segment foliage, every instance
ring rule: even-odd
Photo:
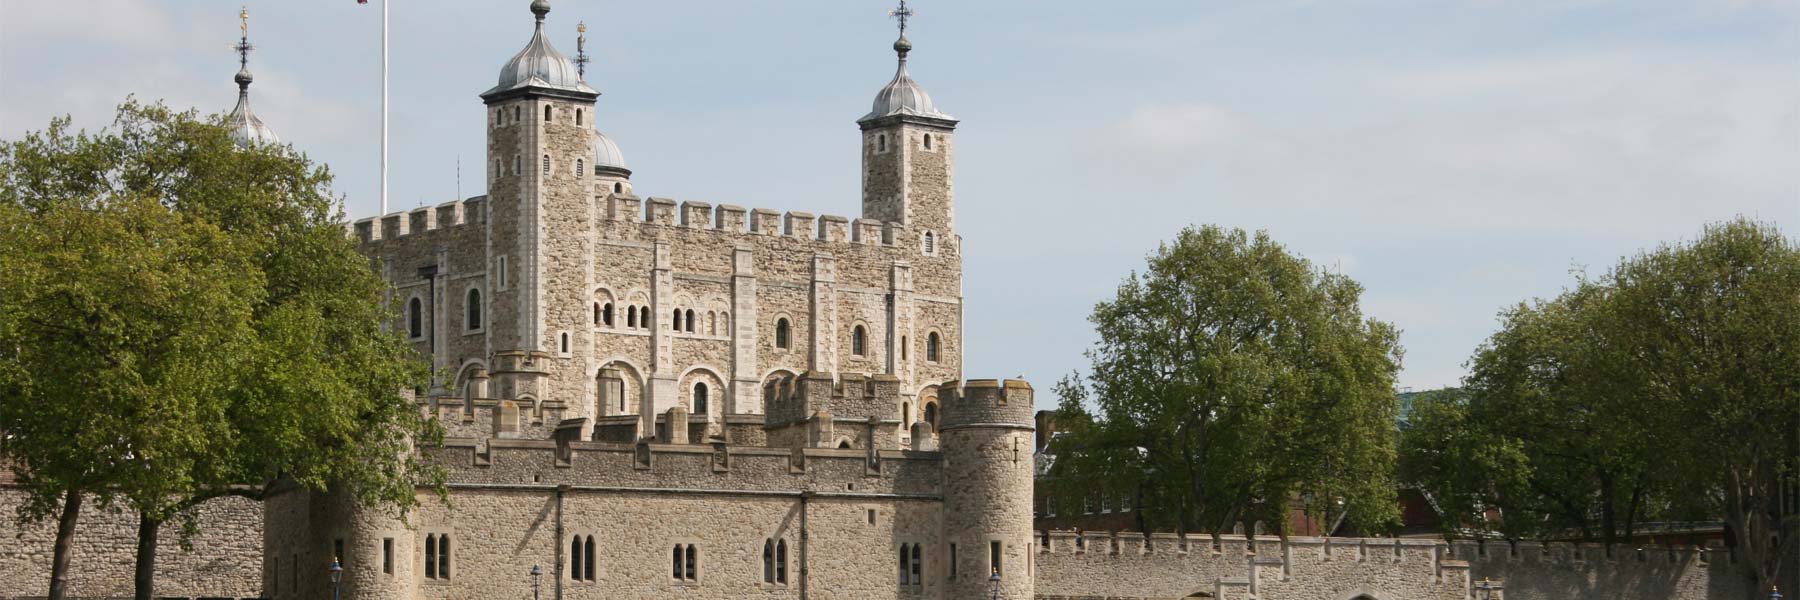
[[[1068,434],[1057,442],[1052,495],[1079,497],[1099,488],[1126,491],[1144,508],[1148,527],[1229,531],[1234,523],[1259,519],[1286,527],[1289,509],[1299,507],[1332,520],[1345,515],[1353,526],[1376,530],[1398,520],[1393,475],[1396,406],[1393,386],[1400,359],[1397,330],[1389,324],[1364,317],[1358,308],[1362,287],[1346,276],[1322,271],[1266,236],[1210,226],[1186,229],[1150,257],[1146,273],[1128,276],[1113,300],[1099,304],[1091,317],[1101,339],[1090,353],[1091,375],[1073,375],[1059,383],[1059,424]]]
[[[1766,587],[1784,569],[1789,578],[1800,559],[1800,317],[1800,249],[1771,225],[1740,219],[1707,227],[1699,239],[1628,257],[1598,279],[1585,279],[1556,299],[1520,305],[1502,314],[1502,328],[1472,357],[1466,397],[1426,404],[1403,440],[1403,474],[1433,493],[1447,512],[1447,526],[1491,529],[1507,535],[1617,540],[1630,538],[1637,524],[1656,519],[1722,518],[1735,532],[1744,561]]]
[[[392,318],[384,283],[343,233],[339,201],[329,194],[330,172],[283,146],[235,147],[221,121],[128,100],[109,131],[71,133],[67,118],[0,148],[0,261],[11,276],[0,290],[0,390],[0,429],[10,432],[2,448],[38,501],[22,517],[40,519],[70,485],[122,502],[157,524],[206,499],[223,495],[260,496],[279,480],[316,489],[339,485],[365,502],[405,509],[416,503],[416,485],[441,483],[442,474],[418,461],[411,445],[436,443],[441,434],[403,391],[421,385],[425,372],[409,346],[383,326]]]

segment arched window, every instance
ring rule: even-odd
[[[636,306],[627,307],[627,328],[637,328],[638,324],[637,311]]]
[[[709,335],[718,335],[717,316],[716,312],[708,311],[705,325],[706,333]]]
[[[465,326],[468,331],[481,330],[483,325],[482,302],[481,292],[477,289],[469,289],[466,295],[466,305],[465,310],[466,322]]]
[[[682,321],[683,314],[681,309],[673,309],[672,316],[672,331],[679,332],[683,330]]]
[[[777,541],[776,554],[776,582],[782,584],[788,583],[787,570],[787,547],[784,539]]]
[[[901,585],[911,585],[911,571],[910,566],[911,556],[910,552],[911,544],[902,544],[899,549],[898,562],[898,583]]]
[[[683,546],[679,544],[674,546],[672,553],[672,578],[679,580],[684,578],[684,573]]]
[[[838,446],[839,449],[851,449],[852,447],[850,441],[846,439],[841,441]]]
[[[926,403],[923,413],[923,420],[932,426],[935,431],[937,424],[937,403]]]
[[[612,302],[604,303],[601,314],[603,325],[610,327],[614,326],[614,310]]]
[[[583,552],[584,546],[582,542],[582,536],[578,535],[573,538],[570,549],[570,564],[569,573],[572,580],[580,581],[584,579],[583,560]]]
[[[938,362],[940,359],[940,340],[939,335],[935,332],[928,334],[926,349],[926,358],[928,362]]]
[[[693,392],[693,404],[694,414],[701,415],[708,414],[709,410],[709,393],[708,386],[703,382],[696,383]]]
[[[548,123],[552,121],[552,106],[546,105],[544,108],[544,122]]]
[[[866,354],[866,330],[860,324],[853,328],[851,343],[853,355],[862,356]]]
[[[415,297],[410,299],[408,306],[407,317],[408,327],[407,331],[410,338],[418,338],[423,337],[424,333],[423,326],[423,314],[422,299]]]
[[[729,321],[730,321],[729,313],[725,312],[720,312],[718,316],[718,329],[722,335],[730,336],[731,333]]]
[[[932,149],[932,138],[931,134],[925,134],[923,137],[923,145],[926,150]]]
[[[877,148],[878,152],[885,152],[887,148],[886,139],[885,134],[880,134],[882,135],[878,135],[877,142],[878,140]]]
[[[425,577],[432,579],[437,578],[437,549],[436,536],[430,533],[425,540]]]
[[[581,108],[576,108],[575,113],[575,124],[579,126],[583,124],[583,112]]]
[[[584,558],[585,576],[586,580],[591,581],[596,580],[596,565],[597,561],[596,550],[596,543],[592,535],[586,537],[584,544],[585,548]]]
[[[448,579],[450,575],[451,540],[449,534],[439,535],[438,546],[438,577],[442,579]]]
[[[570,344],[570,335],[567,331],[560,334],[560,353],[567,354],[571,352]]]
[[[614,193],[622,193],[622,183],[615,182],[613,189]]]
[[[685,330],[689,333],[695,333],[696,331],[695,311],[689,309],[685,311]]]
[[[775,346],[779,349],[790,349],[790,326],[786,318],[777,319],[775,330]]]
[[[928,231],[924,233],[923,240],[923,252],[928,255],[935,253],[935,237],[933,233]]]
[[[678,580],[693,581],[697,579],[697,546],[686,544],[677,544],[672,553],[672,577]]]
[[[600,303],[596,302],[593,306],[593,323],[599,326],[602,322],[602,308]]]
[[[767,584],[771,584],[775,582],[775,566],[774,545],[772,540],[765,540],[765,544],[762,551],[763,567],[763,582]]]
[[[547,154],[543,154],[541,161],[541,167],[542,173],[546,176],[550,174],[551,163],[550,162],[550,156]]]
[[[516,105],[515,104],[513,114],[513,121],[516,122],[521,119],[521,107]]]
[[[921,545],[915,543],[911,548],[911,559],[910,563],[911,571],[911,581],[913,585],[919,585],[923,584],[922,575]]]
[[[584,159],[580,159],[578,158],[575,164],[575,177],[580,178],[585,177],[585,164]]]

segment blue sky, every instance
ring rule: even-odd
[[[1050,383],[1086,364],[1082,354],[1095,338],[1086,316],[1158,243],[1190,223],[1267,230],[1291,249],[1363,282],[1365,312],[1400,325],[1407,354],[1400,384],[1418,389],[1456,384],[1471,351],[1494,329],[1496,311],[1524,299],[1554,295],[1581,269],[1600,271],[1626,253],[1695,235],[1704,223],[1748,214],[1800,234],[1800,0],[1316,0],[1088,2],[920,0],[911,71],[945,111],[959,118],[958,221],[966,246],[967,376],[1027,376],[1048,406]],[[621,144],[642,195],[854,216],[858,205],[856,120],[892,73],[894,32],[883,2],[834,0],[774,2],[611,2],[556,0],[548,24],[560,49],[572,54],[577,20],[589,23],[590,83],[601,90],[600,127]],[[86,127],[102,127],[125,94],[218,112],[233,106],[237,2],[92,0],[75,3],[0,0],[0,138],[14,138],[66,112]],[[525,0],[395,0],[392,6],[392,184],[394,210],[453,199],[461,157],[463,196],[482,192],[483,113],[477,96],[531,33]],[[250,1],[256,110],[281,136],[332,167],[353,219],[377,212],[379,7],[346,0],[301,2]]]

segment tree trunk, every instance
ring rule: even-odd
[[[54,542],[51,579],[48,594],[49,600],[62,600],[67,596],[68,573],[73,535],[83,500],[81,492],[77,490],[72,490],[67,493],[62,509]]]
[[[134,579],[134,600],[152,600],[154,593],[154,572],[159,531],[162,521],[140,513],[140,520]]]

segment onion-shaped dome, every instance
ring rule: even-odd
[[[550,9],[548,0],[535,0],[530,8],[536,16],[536,27],[533,36],[526,46],[508,61],[499,72],[496,86],[480,95],[484,98],[515,90],[535,88],[589,95],[598,95],[597,91],[587,85],[574,62],[554,48],[547,40],[543,31],[544,19]]]
[[[266,144],[280,144],[280,139],[252,110],[249,98],[248,87],[253,81],[253,76],[246,68],[239,71],[234,78],[240,89],[239,98],[236,106],[228,117],[228,125],[231,129],[230,136],[239,147]]]
[[[631,173],[619,147],[611,138],[602,132],[596,131],[596,151],[594,164],[598,173],[609,173],[621,175],[628,178]]]
[[[875,97],[871,112],[857,121],[864,122],[897,115],[921,117],[946,120],[955,120],[950,116],[938,111],[927,92],[911,78],[907,70],[907,55],[911,48],[910,42],[903,36],[893,44],[899,57],[897,72],[892,80]]]

